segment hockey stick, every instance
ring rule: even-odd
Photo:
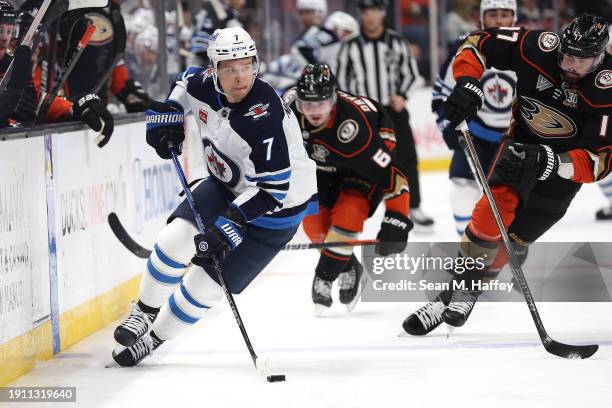
[[[33,44],[34,38],[36,33],[44,32],[58,17],[67,11],[84,8],[99,7],[106,7],[109,0],[44,0],[40,8],[37,12],[20,45],[24,45],[31,48]],[[0,89],[4,89],[13,69],[13,62],[12,60],[5,72],[4,76],[0,81]],[[43,26],[39,29],[40,22],[43,22]]]
[[[60,90],[63,86],[68,76],[70,75],[79,59],[87,46],[92,36],[96,32],[96,28],[90,21],[85,32],[79,41],[75,50],[69,62],[61,72],[57,79],[53,89],[45,95],[39,107],[37,114],[37,122],[41,121],[53,101],[57,96]]]
[[[131,252],[138,257],[145,259],[149,257],[152,251],[138,244],[129,234],[123,226],[116,213],[112,212],[108,216],[108,222],[112,231],[118,240]],[[321,249],[346,246],[368,246],[375,245],[379,242],[376,240],[350,240],[352,241],[334,242],[310,243],[290,243],[285,245],[281,250],[300,250]]]
[[[264,376],[268,382],[285,381],[285,375],[270,375],[266,372],[268,367],[267,360],[260,360],[256,354],[251,343],[240,315],[232,294],[226,285],[222,270],[217,258],[213,256],[212,261],[216,274],[222,287],[246,345],[256,369],[259,374]],[[189,188],[181,165],[173,145],[169,142],[169,147],[178,177],[182,185],[185,195],[193,216],[196,222],[199,233],[204,235],[205,231],[204,224],[196,208],[196,204]]]
[[[472,166],[476,171],[475,176],[483,189],[492,211],[497,225],[500,231],[509,259],[512,272],[516,280],[527,303],[530,312],[535,324],[544,348],[550,353],[563,358],[577,358],[584,359],[593,355],[598,349],[599,345],[571,345],[558,342],[552,339],[548,334],[545,329],[522,269],[521,264],[513,249],[508,233],[505,228],[501,216],[480,162],[477,155],[470,132],[464,120],[458,127],[462,134],[459,138],[459,141],[462,146],[468,162],[472,162]]]

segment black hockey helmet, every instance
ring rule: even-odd
[[[586,13],[582,13],[573,20],[562,33],[559,51],[560,62],[562,55],[565,55],[577,58],[594,58],[594,63],[590,72],[596,70],[603,60],[607,43],[609,39],[608,25],[604,19],[595,15]]]
[[[17,14],[11,3],[5,0],[0,0],[0,24],[16,24]]]
[[[324,63],[318,63],[314,64],[309,64],[305,66],[297,83],[297,95],[300,100],[305,101],[319,101],[334,98],[336,94],[337,84],[336,79],[328,65]]]
[[[359,0],[358,2],[358,6],[360,9],[367,8],[375,8],[386,9],[388,5],[388,0]]]

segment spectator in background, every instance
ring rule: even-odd
[[[355,18],[348,14],[341,11],[336,11],[328,16],[324,24],[324,27],[329,30],[334,32],[340,41],[344,41],[349,37],[358,33],[359,31],[359,24]]]
[[[419,70],[424,76],[427,81],[431,81],[430,74],[430,54],[429,43],[428,8],[429,0],[401,0],[401,17],[402,35],[408,40],[411,45],[412,51],[417,61]]]
[[[190,43],[190,50],[191,56],[187,58],[187,65],[208,66],[209,62],[207,55],[208,44],[210,37],[216,29],[219,29],[242,26],[239,20],[239,10],[244,6],[245,0],[204,0],[201,10],[195,16],[195,20],[193,28],[193,34]]]
[[[134,64],[130,64],[130,76],[141,83],[143,87],[151,94],[155,95],[160,94],[162,85],[159,77],[158,56],[158,31],[157,27],[151,25],[146,27],[135,36],[134,40],[133,49],[134,55],[131,59]]]
[[[518,25],[523,26],[533,29],[537,28],[539,26],[542,16],[542,12],[536,0],[522,0],[519,2],[518,15]]]
[[[478,27],[477,23],[479,19],[479,0],[456,0],[455,6],[453,8],[448,14],[446,23],[447,33],[447,44],[449,45],[453,43],[456,39],[462,35],[476,30]]]

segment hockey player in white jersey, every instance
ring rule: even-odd
[[[481,194],[462,149],[457,144],[456,130],[448,127],[447,121],[442,120],[442,111],[444,102],[455,86],[452,67],[456,49],[465,39],[461,38],[449,53],[449,57],[442,66],[433,88],[432,109],[437,117],[437,123],[449,148],[454,151],[449,171],[451,186],[450,198],[458,235],[462,236],[465,228],[471,219],[472,211]],[[481,163],[485,172],[487,172],[493,155],[496,151],[503,134],[509,127],[516,80],[516,73],[509,71],[502,71],[492,68],[484,72],[481,82],[485,97],[483,105],[476,118],[468,123],[470,131],[475,138],[474,143]],[[481,28],[505,27],[514,26],[517,18],[517,7],[516,0],[482,0],[480,6]]]
[[[146,113],[148,142],[162,158],[170,159],[169,142],[180,148],[184,139],[183,116],[191,112],[195,115],[204,147],[204,154],[210,176],[199,183],[192,192],[206,229],[206,234],[199,234],[187,202],[181,203],[169,218],[167,226],[161,231],[142,278],[138,302],[133,305],[130,314],[115,330],[114,337],[120,345],[113,352],[113,359],[121,366],[134,366],[162,343],[173,338],[195,323],[224,296],[212,264],[213,257],[220,261],[228,288],[232,293],[241,293],[292,237],[304,216],[317,212],[316,165],[308,157],[302,142],[300,127],[291,109],[284,105],[270,85],[256,78],[258,62],[256,46],[248,33],[241,28],[228,28],[216,31],[211,37],[207,52],[212,64],[210,69],[190,67],[181,77],[165,102],[157,102]],[[190,262],[194,264],[186,275]]]
[[[340,44],[339,39],[335,32],[323,25],[327,12],[327,0],[297,0],[296,7],[303,30],[290,48],[290,52],[271,62],[266,68],[264,79],[272,84],[281,94],[296,83],[306,65],[321,62],[328,64],[332,70],[335,70]]]

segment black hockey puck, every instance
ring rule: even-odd
[[[270,382],[281,382],[286,380],[285,375],[270,375],[268,376],[267,377],[267,381]]]

